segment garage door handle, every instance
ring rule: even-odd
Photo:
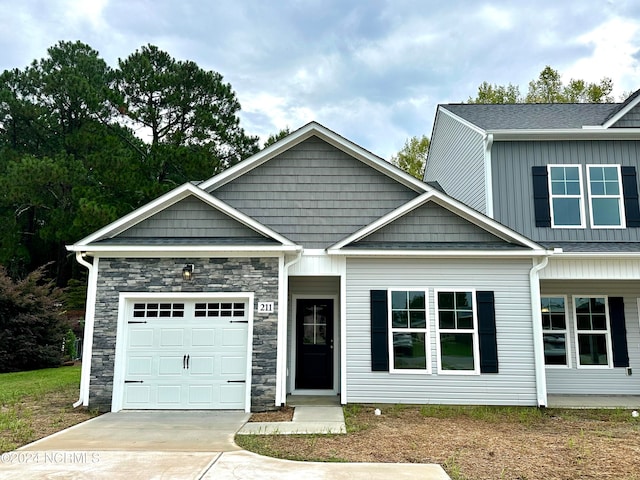
[[[125,384],[132,383],[143,383],[143,381],[141,380],[136,381],[132,380],[125,380],[124,382]]]
[[[188,355],[186,355],[186,368],[189,369],[189,362],[190,356]]]
[[[227,383],[246,383],[246,381],[244,380],[228,380]]]

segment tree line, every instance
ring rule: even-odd
[[[511,83],[504,85],[482,82],[479,86],[475,97],[469,97],[466,103],[473,104],[505,104],[528,103],[610,103],[614,102],[613,92],[613,80],[606,76],[597,82],[589,82],[582,79],[570,79],[566,84],[562,81],[561,74],[550,66],[546,66],[540,73],[538,77],[528,83],[528,90],[526,95],[521,94],[520,87]],[[391,158],[391,163],[422,180],[430,141],[426,135],[410,137],[399,152]],[[623,99],[629,96],[631,92],[623,94]]]
[[[152,45],[143,46],[111,68],[92,47],[79,41],[58,43],[48,49],[46,56],[23,69],[6,70],[0,76],[0,224],[0,261],[12,278],[20,278],[41,265],[52,261],[57,286],[63,286],[75,274],[65,245],[71,243],[140,206],[177,185],[193,180],[206,179],[259,150],[257,137],[246,134],[238,117],[240,105],[232,88],[219,73],[202,69],[192,61],[179,61]]]

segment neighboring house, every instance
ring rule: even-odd
[[[533,319],[536,329],[541,328],[544,348],[535,359],[549,395],[585,394],[640,395],[640,211],[638,205],[637,169],[640,165],[640,95],[640,90],[620,104],[522,104],[500,105],[456,104],[440,105],[437,110],[424,179],[437,181],[448,194],[554,252],[548,259],[539,259],[540,298]],[[547,402],[547,394],[543,392],[538,401],[544,406]]]
[[[310,123],[250,158],[201,183],[185,184],[69,247],[89,270],[84,357],[79,403],[104,410],[139,409],[227,409],[262,410],[285,404],[288,395],[311,394],[338,395],[342,403],[360,402],[537,405],[544,394],[544,371],[533,359],[542,353],[542,327],[531,319],[538,306],[537,261],[551,253],[533,241],[413,177],[317,123]]]

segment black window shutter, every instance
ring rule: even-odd
[[[498,373],[498,357],[496,332],[495,311],[494,292],[490,291],[478,291],[476,294],[478,325],[480,358],[480,369],[481,373]]]
[[[372,371],[389,371],[388,331],[388,323],[387,290],[371,290],[370,295],[371,305],[370,309],[371,317],[371,359]]]
[[[621,171],[626,221],[626,227],[640,227],[640,209],[638,191],[636,173],[636,168],[633,166],[622,166]]]
[[[613,363],[614,367],[629,367],[629,362],[626,331],[624,311],[624,303],[622,297],[608,297],[612,345],[613,353]]]
[[[551,220],[549,199],[548,178],[547,166],[533,166],[532,168],[534,203],[534,207],[536,227],[551,227]]]

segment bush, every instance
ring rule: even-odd
[[[5,268],[0,266],[0,373],[25,370],[30,370],[57,366],[61,364],[63,339],[67,329],[60,305],[61,291],[54,287],[53,282],[46,281],[44,277],[44,267],[37,269],[22,280],[14,281],[8,276]]]

